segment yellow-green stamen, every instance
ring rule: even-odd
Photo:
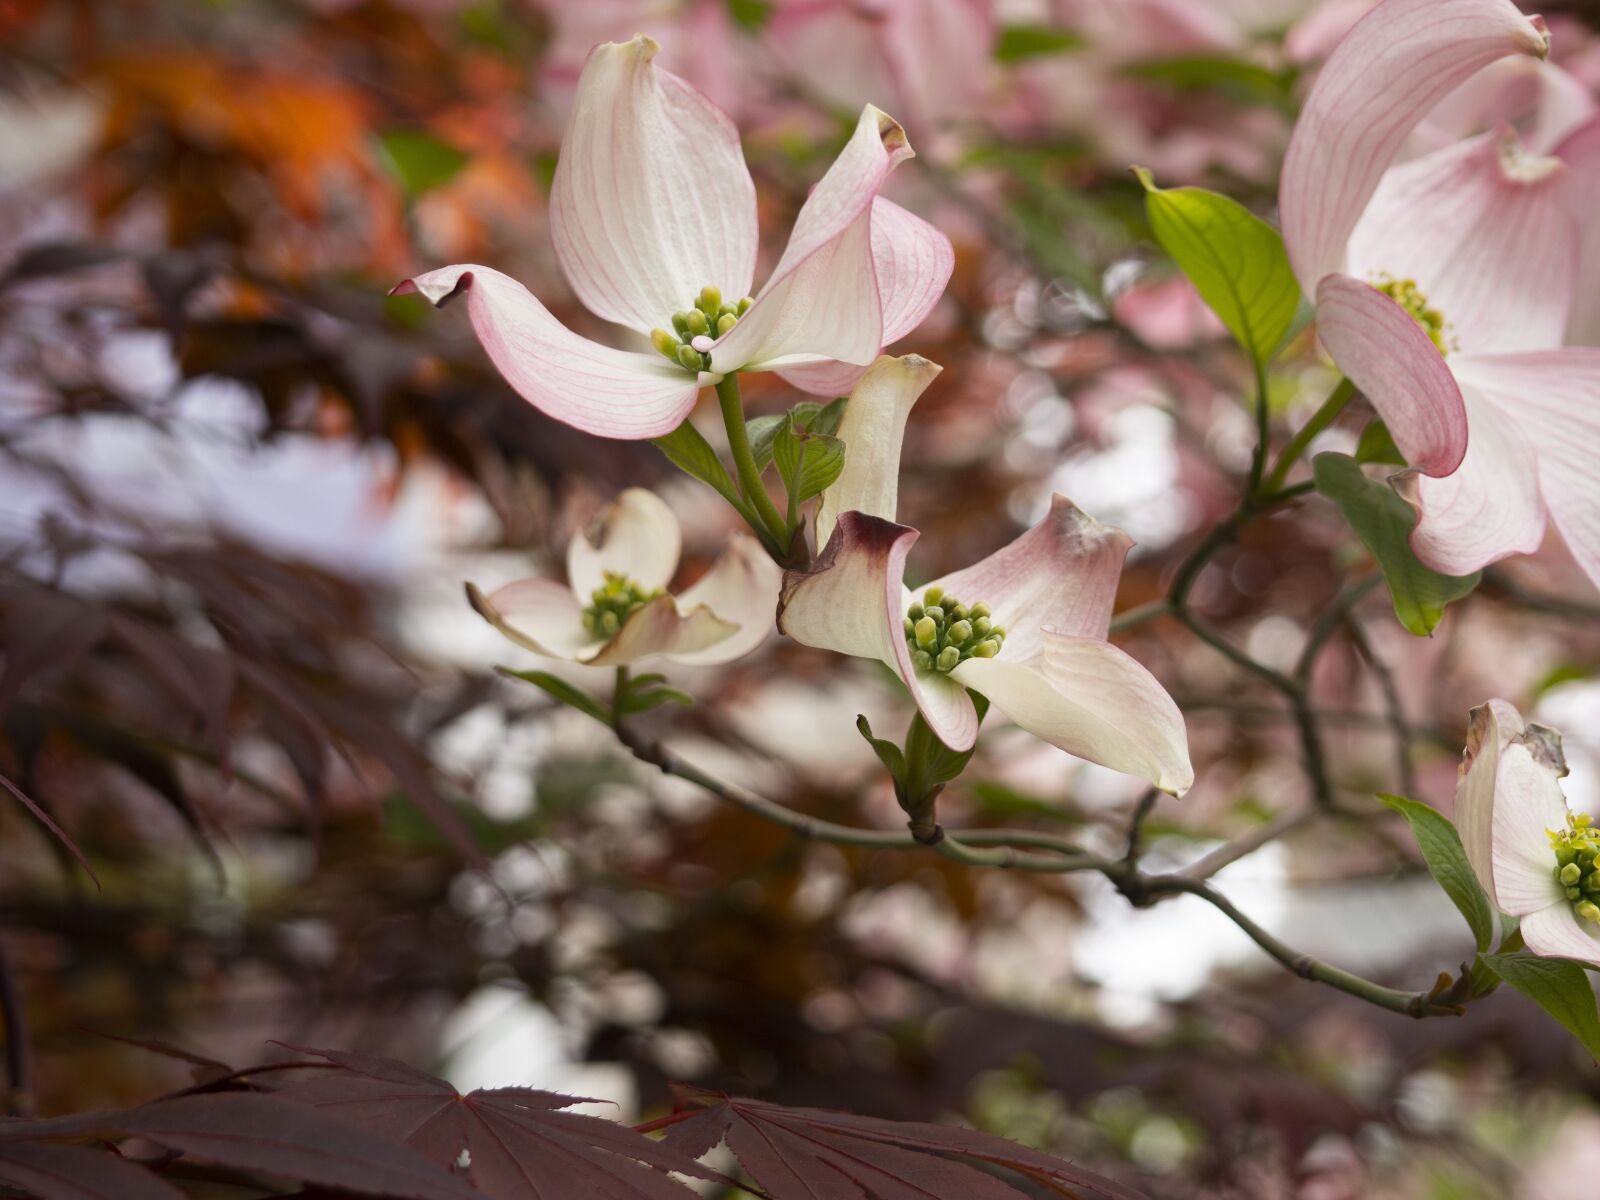
[[[1380,292],[1393,300],[1406,311],[1426,334],[1443,356],[1448,354],[1450,347],[1445,333],[1446,323],[1442,313],[1430,306],[1426,296],[1414,280],[1385,276],[1372,285]]]
[[[1596,864],[1600,856],[1600,830],[1593,829],[1591,816],[1584,814],[1573,814],[1566,829],[1547,831],[1557,862],[1554,873],[1576,915],[1582,919],[1600,926],[1600,867]]]
[[[582,619],[585,630],[592,638],[606,640],[616,635],[630,615],[649,601],[664,594],[661,589],[646,590],[625,575],[608,571],[604,573],[604,584],[591,592],[591,604],[583,610]]]
[[[734,303],[725,303],[719,288],[709,285],[701,289],[692,307],[675,313],[671,317],[672,331],[659,328],[651,330],[650,338],[657,351],[686,370],[698,372],[711,369],[711,354],[694,348],[691,343],[698,337],[720,338],[725,335],[754,303],[750,297],[744,297]]]
[[[904,631],[916,670],[948,673],[968,658],[994,658],[1004,646],[1005,631],[994,623],[990,609],[983,603],[965,605],[936,586],[927,589],[922,600],[911,604],[903,621]]]

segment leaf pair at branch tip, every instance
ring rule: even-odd
[[[555,675],[537,670],[522,671],[504,667],[496,667],[497,674],[532,684],[560,703],[579,711],[604,725],[611,726],[618,715],[624,717],[647,711],[664,703],[691,705],[694,699],[684,691],[664,686],[665,675],[649,674],[629,677],[617,698],[620,713],[611,706]]]

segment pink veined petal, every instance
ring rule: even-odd
[[[1468,430],[1465,406],[1458,386],[1443,356],[1415,320],[1391,299],[1361,281],[1342,275],[1324,277],[1316,292],[1318,332],[1339,368],[1356,384],[1382,416],[1396,444],[1413,468],[1432,476],[1447,475],[1460,465],[1467,451]]]
[[[887,347],[914,331],[938,303],[953,270],[954,254],[948,238],[924,220],[880,196],[873,201],[871,232],[874,262],[883,316],[882,343]],[[851,391],[865,372],[860,365],[829,360],[780,369],[777,373],[794,386],[816,395],[841,395]]]
[[[1047,516],[1011,543],[976,564],[933,582],[964,604],[987,603],[994,622],[1006,631],[1003,659],[1028,663],[1042,651],[1046,626],[1066,635],[1105,640],[1125,556],[1133,543],[1126,533],[1093,519],[1062,496],[1055,495]]]
[[[882,356],[868,369],[851,394],[836,435],[845,443],[845,462],[839,477],[821,496],[815,519],[817,543],[825,546],[830,539],[839,513],[855,511],[892,521],[896,519],[898,481],[904,429],[913,405],[943,368],[920,356],[910,354],[902,358]]]
[[[1357,23],[1330,56],[1301,109],[1285,160],[1280,191],[1280,211],[1288,254],[1304,290],[1311,295],[1325,275],[1343,270],[1346,242],[1384,173],[1422,117],[1453,89],[1491,62],[1518,52],[1541,57],[1548,53],[1548,37],[1542,26],[1521,13],[1510,0],[1386,0]]]
[[[997,26],[992,4],[981,0],[943,0],[930,6],[925,0],[891,0],[881,32],[882,51],[909,121],[918,127],[931,126],[965,110],[982,90],[991,69]]]
[[[899,674],[930,727],[946,745],[959,751],[969,749],[976,741],[978,723],[975,708],[963,689],[946,676],[916,672],[903,633],[906,599],[902,582],[906,557],[919,535],[914,529],[855,511],[839,516],[834,532],[810,571],[786,573],[778,613],[778,628],[803,644],[883,662]]]
[[[1537,463],[1537,482],[1543,504],[1579,565],[1600,587],[1600,347],[1573,348],[1464,360],[1458,369],[1464,387],[1482,394],[1491,403],[1501,426],[1524,439]],[[1504,490],[1504,479],[1493,480],[1498,490]],[[1475,423],[1472,438],[1475,446],[1479,437]]]
[[[468,598],[477,612],[512,642],[543,656],[579,662],[592,653],[597,643],[582,626],[582,608],[568,587],[548,579],[530,578],[505,585],[486,596],[473,585],[467,584]]]
[[[707,607],[701,606],[682,614],[671,597],[662,595],[644,604],[628,616],[615,636],[582,661],[589,665],[600,667],[624,666],[647,658],[660,657],[680,660],[704,651],[736,635],[739,626],[715,616]]]
[[[1579,219],[1579,250],[1576,272],[1579,283],[1568,319],[1565,342],[1572,345],[1600,346],[1600,216],[1596,212],[1595,197],[1600,194],[1600,117],[1594,117],[1567,136],[1555,149],[1554,154],[1567,164],[1571,197]]]
[[[648,591],[666,588],[676,571],[681,551],[680,525],[671,510],[657,495],[643,488],[627,488],[605,507],[584,530],[575,533],[568,545],[567,570],[569,583],[580,604],[587,604],[593,591],[603,586],[607,572],[623,576]]]
[[[772,633],[783,573],[755,539],[744,533],[733,534],[728,547],[702,578],[676,598],[681,612],[703,606],[719,618],[738,626],[738,632],[700,652],[674,654],[675,661],[691,665],[717,665],[735,660],[753,651]]]
[[[419,293],[438,307],[464,292],[471,324],[488,356],[513,389],[548,416],[593,435],[623,440],[638,440],[661,436],[674,430],[693,408],[699,389],[699,380],[660,357],[607,347],[568,331],[520,284],[492,268],[467,264],[443,268],[400,282],[391,294]]]
[[[1471,710],[1468,736],[1459,770],[1455,799],[1454,820],[1469,862],[1492,903],[1499,907],[1494,885],[1492,850],[1495,788],[1498,778],[1501,752],[1511,738],[1524,734],[1524,724],[1517,709],[1504,699],[1494,698]]]
[[[1537,154],[1549,154],[1559,141],[1596,111],[1596,103],[1584,83],[1551,61],[1518,57],[1500,60],[1474,75],[1441,101],[1418,128],[1416,139],[1432,146],[1446,146],[1477,134],[1510,125],[1525,129],[1528,147]]]
[[[869,368],[825,358],[819,361],[801,363],[776,369],[775,373],[792,386],[811,395],[836,397],[850,393]]]
[[[922,218],[879,196],[872,204],[872,247],[883,316],[882,345],[889,346],[912,333],[928,316],[944,292],[954,268],[954,251],[948,237]]]
[[[1566,896],[1555,874],[1558,865],[1547,834],[1567,828],[1569,812],[1559,785],[1557,770],[1541,755],[1533,752],[1538,743],[1513,739],[1501,748],[1495,783],[1491,832],[1491,859],[1495,902],[1505,913],[1520,917],[1556,902],[1565,902]]]
[[[860,365],[871,364],[883,346],[883,311],[872,246],[872,203],[881,184],[893,167],[913,153],[899,124],[870,104],[862,113],[854,135],[803,205],[782,258],[750,309],[712,349],[713,370],[722,373],[744,368],[773,368],[827,359]]]
[[[579,298],[595,314],[646,334],[654,327],[669,328],[672,313],[690,307],[702,287],[715,284],[731,300],[750,291],[757,248],[756,199],[735,126],[727,116],[685,81],[653,64],[659,45],[640,35],[627,43],[606,43],[593,49],[579,80],[552,187],[550,210],[552,238],[563,270]]]
[[[1514,133],[1476,138],[1389,169],[1349,240],[1348,273],[1372,283],[1388,279],[1416,281],[1431,307],[1444,315],[1450,351],[1475,354],[1559,346],[1573,297],[1578,237],[1577,224],[1570,205],[1566,169],[1558,158],[1527,155]]]
[[[1010,645],[995,659],[970,659],[957,666],[951,677],[987,697],[996,708],[1028,732],[1076,756],[1146,780],[1162,790],[1178,796],[1192,786],[1194,775],[1188,752],[1184,720],[1175,702],[1150,672],[1118,647],[1098,639],[1069,636],[1046,630],[1041,657],[1033,663],[1008,661]]]
[[[1564,958],[1600,966],[1600,928],[1578,917],[1564,896],[1560,902],[1524,916],[1519,927],[1526,945],[1532,952],[1542,956]]]
[[[1539,485],[1539,466],[1534,446],[1522,421],[1490,399],[1467,378],[1468,363],[1459,363],[1461,390],[1471,432],[1468,450],[1457,471],[1444,478],[1431,478],[1409,471],[1393,477],[1394,486],[1419,514],[1410,542],[1422,562],[1445,574],[1464,575],[1511,555],[1537,551],[1544,538],[1546,523]]]

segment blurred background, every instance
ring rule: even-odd
[[[958,258],[949,294],[903,345],[945,365],[909,429],[900,515],[925,531],[913,569],[925,578],[977,559],[1037,518],[1055,490],[1136,538],[1119,608],[1160,597],[1179,558],[1234,505],[1253,442],[1248,367],[1151,241],[1130,165],[1226,192],[1271,218],[1280,158],[1306,86],[1362,0],[0,0],[0,775],[83,848],[97,883],[14,795],[0,796],[0,949],[33,1031],[33,1104],[42,1115],[135,1102],[187,1081],[184,1065],[118,1039],[155,1040],[241,1064],[272,1056],[267,1039],[384,1053],[441,1071],[461,1087],[525,1084],[606,1099],[625,1120],[662,1112],[670,1080],[895,1118],[961,1120],[1065,1155],[1163,1197],[1571,1198],[1600,1176],[1600,1081],[1574,1041],[1518,997],[1497,995],[1457,1020],[1408,1021],[1291,977],[1197,899],[1134,911],[1102,881],[972,871],[933,857],[811,845],[628,759],[603,728],[492,671],[537,664],[470,613],[460,587],[560,571],[567,538],[627,483],[655,486],[684,522],[687,580],[720,551],[732,514],[646,444],[595,440],[548,421],[508,390],[478,350],[462,311],[384,295],[399,278],[445,262],[488,262],[524,281],[573,329],[605,336],[565,286],[548,239],[546,197],[575,78],[590,45],[640,32],[738,121],[759,192],[764,264],[868,101],[901,119],[919,156],[894,175],[889,194],[949,233]],[[1471,955],[1469,938],[1399,828],[1358,802],[1400,790],[1449,810],[1468,707],[1500,694],[1566,732],[1574,805],[1600,805],[1600,600],[1554,540],[1542,554],[1500,567],[1425,640],[1400,628],[1381,589],[1356,606],[1317,662],[1312,688],[1336,793],[1350,805],[1232,863],[1217,882],[1242,908],[1299,948],[1414,989]],[[657,734],[701,765],[805,812],[890,828],[902,818],[853,717],[896,737],[910,714],[886,674],[773,639],[733,667],[674,675],[699,703],[650,718]],[[1151,866],[1179,866],[1300,812],[1309,794],[1288,709],[1175,623],[1154,619],[1117,636],[1184,705],[1199,785],[1145,821]],[[1332,508],[1313,497],[1256,526],[1200,577],[1195,607],[1259,660],[1286,668],[1364,555]],[[1141,792],[1136,784],[996,725],[942,811],[946,823],[1037,826],[1115,854]],[[1597,7],[1549,4],[1554,66],[1520,63],[1446,105],[1419,140],[1545,118],[1552,90],[1581,116],[1600,83]],[[1308,344],[1272,380],[1280,429],[1302,422],[1335,380]],[[774,375],[747,384],[751,412],[780,411],[797,400]],[[1352,450],[1368,413],[1357,407],[1317,447]]]

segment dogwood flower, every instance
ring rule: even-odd
[[[1573,959],[1600,966],[1600,834],[1587,815],[1571,813],[1558,781],[1567,773],[1558,732],[1535,724],[1525,724],[1517,710],[1505,700],[1493,699],[1473,710],[1457,791],[1455,819],[1468,859],[1485,891],[1498,909],[1519,919],[1524,944],[1536,954]]]
[[[868,96],[893,98],[898,112],[919,129],[936,127],[949,119],[970,113],[987,85],[998,28],[992,0],[945,0],[931,5],[924,0],[776,0],[762,39],[774,57],[821,99],[848,109]]]
[[[1397,166],[1389,166],[1406,137],[1438,97],[1490,63],[1515,53],[1542,55],[1548,46],[1542,27],[1502,0],[1385,0],[1339,45],[1309,97],[1286,161],[1281,200],[1287,250],[1303,286],[1316,297],[1320,336],[1337,363],[1382,415],[1411,467],[1395,483],[1420,515],[1411,543],[1424,563],[1450,574],[1466,574],[1507,555],[1534,551],[1543,541],[1548,514],[1592,579],[1600,576],[1600,352],[1563,347],[1577,283],[1580,242],[1568,157],[1530,154],[1510,131],[1473,138]],[[1591,149],[1574,134],[1562,146],[1575,162]]]
[[[1072,754],[1142,778],[1176,795],[1193,784],[1183,719],[1174,701],[1144,667],[1106,640],[1118,578],[1131,540],[1056,495],[1045,518],[1006,547],[976,564],[935,580],[916,595],[903,584],[906,559],[920,533],[894,521],[900,448],[909,409],[941,368],[917,356],[879,359],[852,392],[837,434],[846,444],[844,473],[823,496],[816,526],[824,547],[811,571],[786,573],[779,609],[779,629],[804,644],[883,662],[899,675],[931,729],[950,748],[963,751],[975,745],[979,722],[968,688],[1024,729]]]
[[[692,666],[727,663],[752,651],[770,631],[781,579],[779,570],[752,537],[735,532],[728,548],[700,580],[675,597],[665,590],[678,568],[682,533],[670,509],[650,491],[630,487],[601,513],[589,530],[576,533],[568,546],[566,584],[538,577],[512,582],[486,595],[469,583],[467,592],[475,609],[511,641],[540,655],[591,666],[621,667],[653,656]]]
[[[948,238],[920,219],[876,194],[890,171],[913,153],[899,124],[874,107],[864,108],[852,137],[801,208],[783,255],[762,290],[750,297],[758,239],[754,188],[732,120],[686,82],[653,64],[659,45],[642,36],[594,48],[579,80],[551,192],[550,221],[557,256],[572,290],[591,312],[649,339],[654,351],[618,349],[571,333],[523,286],[490,267],[458,263],[401,282],[396,293],[417,292],[437,305],[465,292],[470,320],[488,355],[513,388],[548,415],[587,432],[620,439],[646,439],[673,431],[693,407],[699,388],[738,370],[777,370],[798,387],[830,394],[854,381],[883,347],[915,329],[941,295],[954,261]]]

